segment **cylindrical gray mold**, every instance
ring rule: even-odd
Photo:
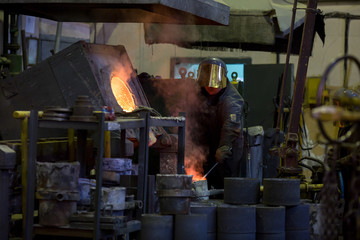
[[[230,204],[256,204],[259,202],[260,188],[260,183],[259,179],[255,178],[232,178],[224,178],[224,202]]]
[[[241,205],[243,206],[229,205],[225,204],[218,207],[217,210],[217,219],[218,235],[221,233],[256,233],[256,210],[255,206]]]
[[[191,214],[202,214],[206,215],[207,219],[207,233],[216,233],[216,220],[217,216],[216,211],[217,207],[216,206],[206,205],[191,205],[191,206],[190,210]]]
[[[189,215],[175,215],[175,240],[193,240],[206,239],[207,237],[207,216],[203,214],[193,214]]]
[[[159,199],[160,211],[161,214],[189,214],[190,210],[191,193],[192,185],[192,177],[184,174],[156,174],[156,189],[157,195]]]
[[[140,240],[146,240],[150,239],[155,240],[172,240],[173,238],[173,216],[171,215],[167,215],[147,214],[142,214],[141,219],[141,223]]]
[[[263,188],[264,186],[263,195],[263,204],[274,206],[294,206],[300,204],[300,179],[293,179],[271,178],[267,178],[263,180]]]
[[[309,240],[310,238],[310,230],[294,230],[292,231],[288,230],[284,233],[286,234],[286,239],[289,240]]]
[[[310,205],[308,204],[301,204],[299,205],[290,207],[286,207],[286,215],[285,219],[286,219],[285,229],[288,230],[309,230],[310,224]]]
[[[261,205],[257,205],[256,208],[256,232],[259,233],[283,233],[285,230],[285,207],[276,207]]]
[[[207,240],[217,240],[217,233],[215,232],[207,232]]]
[[[218,237],[217,240],[255,240],[256,238],[256,233],[218,233]]]
[[[282,233],[257,233],[256,236],[256,240],[284,240],[286,239],[285,232],[280,232]],[[293,239],[288,239],[291,240]]]

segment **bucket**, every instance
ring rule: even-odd
[[[204,200],[208,200],[210,195],[210,193],[208,189],[208,185],[207,180],[201,180],[193,182],[194,188],[194,199],[197,200],[203,201]]]
[[[156,193],[159,199],[160,211],[161,214],[190,214],[190,202],[192,194],[192,175],[176,174],[156,174]]]

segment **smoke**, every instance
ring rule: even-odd
[[[186,116],[185,133],[185,170],[187,174],[192,174],[196,178],[204,176],[203,167],[203,163],[207,161],[208,149],[201,142],[205,129],[203,129],[204,124],[202,124],[201,119],[209,110],[207,106],[204,98],[200,93],[200,88],[194,79],[171,79],[167,80],[155,81],[154,85],[157,91],[164,99],[167,112],[173,116],[178,116],[180,112],[185,112]]]

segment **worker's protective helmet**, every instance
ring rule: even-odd
[[[210,58],[205,60],[204,60],[200,63],[197,74],[197,78],[196,80],[198,84],[202,87],[224,88],[226,87],[227,79],[226,75],[227,73],[227,69],[226,65],[221,59],[217,58]]]

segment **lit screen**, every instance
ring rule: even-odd
[[[236,72],[237,74],[238,75],[236,80],[239,82],[240,81],[244,81],[244,64],[240,63],[228,63],[227,66],[228,71],[227,76],[230,81],[232,81],[232,77],[231,76],[233,72]],[[176,65],[174,69],[174,78],[181,78],[179,71],[180,68],[186,68],[187,70],[186,77],[188,77],[189,72],[193,72],[194,74],[194,78],[198,77],[197,76],[197,71],[199,64],[197,63],[180,63]]]

